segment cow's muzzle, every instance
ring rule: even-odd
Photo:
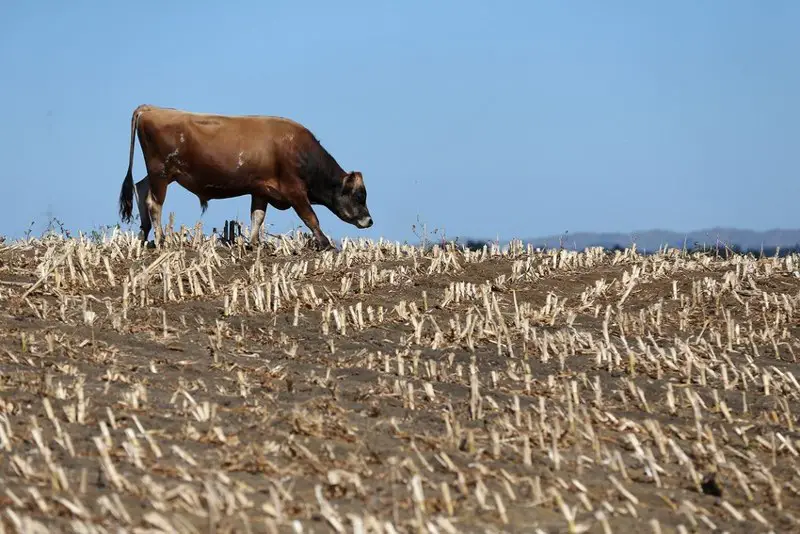
[[[355,223],[358,228],[363,229],[371,227],[373,224],[373,220],[371,216],[367,216],[357,219],[356,223]]]

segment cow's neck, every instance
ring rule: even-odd
[[[332,210],[333,204],[334,197],[338,191],[342,186],[343,179],[347,173],[341,170],[339,176],[329,176],[323,177],[317,176],[312,182],[307,184],[308,190],[309,201],[315,204],[320,204]]]
[[[333,209],[335,199],[342,185],[343,179],[347,174],[336,161],[321,145],[314,137],[312,143],[300,150],[300,174],[305,183],[309,198],[312,203],[323,205],[329,209]]]

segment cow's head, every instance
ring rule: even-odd
[[[342,220],[362,229],[372,227],[373,221],[367,206],[367,194],[363,179],[361,172],[354,171],[344,175],[340,188],[334,193],[334,213]]]

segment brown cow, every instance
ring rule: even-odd
[[[140,237],[145,242],[152,224],[157,246],[163,239],[161,215],[168,185],[175,181],[198,197],[204,214],[209,200],[251,195],[251,245],[257,242],[268,204],[280,210],[292,207],[314,235],[318,249],[335,248],[322,231],[311,204],[322,204],[344,221],[363,229],[372,226],[373,222],[366,204],[367,193],[361,172],[345,172],[307,128],[289,119],[269,116],[229,116],[195,113],[169,108],[141,105],[132,114],[129,165],[119,198],[120,215],[123,221],[130,221],[134,188],[132,169],[135,137],[137,132],[148,175],[135,186],[138,193],[147,195],[138,201],[142,221]],[[149,218],[142,211],[146,206]]]

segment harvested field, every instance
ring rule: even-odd
[[[537,251],[517,243],[470,252],[451,245],[429,249],[389,242],[346,241],[338,252],[312,252],[307,235],[287,235],[251,252],[186,230],[170,234],[163,250],[141,248],[133,234],[112,233],[99,242],[55,237],[0,245],[0,532],[434,532],[798,532],[800,516],[798,333],[800,298],[800,256],[755,257],[667,250],[645,256],[635,250]]]

